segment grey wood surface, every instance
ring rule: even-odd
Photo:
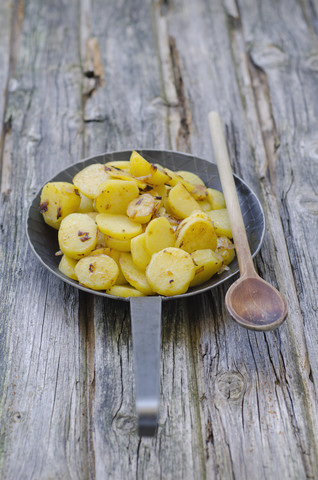
[[[318,303],[318,189],[318,3],[313,0],[134,0],[128,1],[80,0],[76,1],[4,0],[0,2],[0,114],[1,118],[0,279],[0,478],[5,480],[98,479],[297,479],[318,478]],[[234,170],[255,190],[265,210],[267,227],[263,246],[255,261],[259,274],[285,294],[289,309],[288,320],[274,332],[258,333],[245,330],[234,323],[224,308],[224,295],[230,283],[199,296],[163,304],[161,376],[161,403],[158,434],[153,439],[137,437],[134,397],[134,371],[129,310],[127,303],[104,299],[78,291],[53,276],[36,260],[26,242],[25,225],[27,207],[41,185],[60,170],[84,157],[108,151],[141,147],[175,149],[214,160],[206,117],[211,108],[220,111]]]

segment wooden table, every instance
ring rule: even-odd
[[[293,479],[318,478],[318,318],[317,314],[318,240],[318,5],[316,0],[136,0],[132,1],[1,0],[0,21],[1,208],[0,439],[0,477],[5,480],[98,479]],[[200,296],[164,303],[162,332],[161,401],[158,433],[155,438],[138,438],[134,397],[134,372],[129,305],[77,291],[48,272],[35,258],[26,242],[25,225],[27,208],[40,186],[54,174],[81,159],[102,152],[142,147],[181,150],[213,161],[207,114],[212,108],[220,112],[234,170],[255,190],[265,210],[267,226],[263,246],[255,261],[258,271],[287,297],[289,317],[279,329],[268,333],[257,333],[245,330],[234,323],[224,308],[224,296],[231,282]]]

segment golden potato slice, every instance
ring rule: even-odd
[[[127,284],[127,282],[122,272],[119,261],[119,257],[121,253],[121,252],[113,248],[108,248],[108,252],[107,255],[111,257],[116,263],[119,269],[119,271],[117,279],[115,283],[115,285],[123,285]]]
[[[186,181],[194,185],[201,185],[205,186],[205,185],[201,178],[197,175],[191,172],[187,171],[177,171],[176,173]]]
[[[191,253],[191,256],[195,266],[195,275],[193,279],[190,284],[190,287],[196,286],[201,284],[208,280],[216,273],[221,269],[223,262],[221,257],[210,249],[204,249],[202,250],[197,250]]]
[[[105,292],[107,293],[115,296],[124,298],[145,296],[144,295],[144,294],[138,290],[130,286],[120,285],[114,285],[109,289]]]
[[[63,255],[59,264],[59,270],[66,276],[72,279],[77,280],[77,276],[75,273],[75,267],[77,263],[77,261],[71,258],[66,255]]]
[[[170,190],[168,199],[170,208],[173,214],[177,217],[181,218],[185,218],[189,216],[192,212],[196,210],[200,210],[200,205],[191,195],[182,184],[178,183]]]
[[[80,205],[81,201],[80,193],[76,187],[70,183],[66,182],[48,182],[43,188],[41,193],[39,210],[43,215],[44,221],[50,226],[56,229],[59,229],[61,221],[68,215],[77,211]]]
[[[181,222],[176,231],[176,239],[175,246],[184,250],[190,253],[194,252],[196,250],[208,249],[215,250],[217,246],[217,236],[213,225],[206,213],[202,212],[194,213],[190,216]]]
[[[131,240],[131,251],[132,259],[136,266],[140,269],[144,271],[149,263],[151,258],[151,254],[149,252],[146,247],[146,234],[142,233]]]
[[[227,210],[228,209],[224,208],[223,209],[213,210],[206,212],[214,224],[215,230],[218,236],[226,236],[230,238],[232,238],[232,234]]]
[[[74,185],[78,188],[81,193],[89,198],[94,199],[97,193],[99,185],[109,179],[110,177],[105,170],[104,165],[98,163],[87,166],[83,169],[74,176],[73,181]]]
[[[220,255],[222,256],[224,265],[228,265],[234,258],[235,256],[235,252],[234,245],[228,237],[224,236],[221,236],[217,238],[217,247],[216,252]]]
[[[152,185],[162,185],[167,182],[170,178],[168,174],[164,170],[161,166],[153,164],[149,162],[137,152],[133,151],[130,158],[130,172],[133,177],[138,177],[142,180]]]
[[[113,168],[127,172],[129,172],[130,168],[130,164],[129,160],[125,161],[125,160],[117,161],[111,161],[106,163],[105,166],[108,167],[113,167]]]
[[[179,174],[174,172],[167,168],[165,168],[165,172],[171,177],[171,180],[166,182],[168,185],[175,186],[179,183],[181,183],[189,193],[191,193],[192,197],[197,200],[203,200],[208,197],[208,194],[207,189],[203,183],[203,185],[199,184],[193,184],[188,181],[180,175]]]
[[[106,246],[119,251],[122,252],[130,252],[131,250],[131,239],[122,240],[113,238],[107,235],[104,236]]]
[[[116,262],[111,257],[101,254],[94,256],[88,256],[79,260],[75,268],[75,272],[78,278],[78,281],[83,285],[94,290],[105,290],[111,288],[111,286],[115,284],[119,271]]]
[[[76,212],[77,213],[90,213],[94,211],[94,209],[93,200],[82,194],[80,194],[81,200],[80,205]]]
[[[146,193],[141,195],[138,197],[133,199],[129,204],[127,208],[127,215],[130,219],[139,223],[144,224],[149,222],[155,210],[156,206],[155,198],[151,195]]]
[[[190,254],[178,248],[170,247],[154,254],[146,270],[146,276],[153,291],[161,295],[168,296],[176,295],[185,293],[187,291],[191,281],[194,277],[195,273],[195,267]]]
[[[150,286],[146,277],[145,273],[136,266],[133,261],[130,253],[121,253],[119,257],[119,263],[125,278],[126,278],[127,282],[145,295],[152,295],[153,292]]]
[[[102,247],[106,247],[105,238],[104,234],[99,230],[98,231],[98,235],[96,248],[98,245],[100,249],[101,246]],[[97,226],[96,217],[98,214],[98,212],[90,212],[86,213],[86,214],[95,221],[95,222]]]
[[[198,200],[198,203],[202,211],[204,211],[204,212],[212,210],[212,207],[210,201],[207,199],[203,200]]]
[[[144,182],[130,175],[130,173],[123,170],[120,170],[116,168],[109,166],[105,165],[105,169],[111,178],[129,181],[131,181],[137,184],[138,188],[142,190],[147,189],[148,185]]]
[[[209,188],[207,189],[208,193],[208,199],[210,203],[213,210],[221,209],[226,208],[225,200],[224,197],[223,193],[215,189]]]
[[[129,203],[139,195],[139,190],[135,182],[115,179],[110,179],[100,185],[95,200],[95,208],[99,213],[122,214],[122,215],[126,214]]]
[[[175,233],[167,218],[163,217],[159,217],[152,220],[147,226],[145,232],[145,241],[146,247],[150,254],[155,253],[165,248],[169,247],[173,247],[175,244]]]
[[[105,213],[101,213],[96,216],[96,221],[99,229],[103,233],[115,239],[122,240],[127,240],[132,238],[136,236],[142,232],[142,228],[141,224],[133,221],[124,215],[118,215]]]
[[[95,247],[97,243],[98,231],[95,221],[86,214],[76,213],[72,213],[62,220],[58,234],[59,245],[62,252],[66,255],[77,260],[89,254]]]

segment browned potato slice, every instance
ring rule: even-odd
[[[107,235],[104,236],[106,246],[119,251],[122,252],[130,252],[131,250],[131,239],[122,240],[113,238]]]
[[[39,210],[43,215],[44,221],[50,226],[58,230],[62,220],[68,215],[77,211],[81,202],[81,198],[78,190],[71,183],[65,182],[48,182],[43,188],[41,193]]]
[[[154,254],[146,270],[146,276],[153,291],[161,295],[168,296],[176,295],[185,293],[187,291],[191,281],[194,277],[195,273],[195,266],[190,255],[183,250],[174,247],[170,247]]]
[[[76,213],[72,213],[62,220],[58,234],[59,245],[62,252],[66,255],[77,260],[89,254],[95,247],[97,243],[98,231],[95,221],[86,214]]]
[[[176,231],[176,239],[175,246],[191,253],[196,250],[208,249],[215,250],[217,246],[217,236],[213,225],[206,213],[203,212],[193,213],[193,214],[181,222]]]
[[[214,224],[215,230],[218,236],[226,236],[230,238],[232,238],[232,233],[229,220],[228,213],[226,208],[222,208],[224,209],[213,210],[206,212]]]
[[[145,232],[131,239],[131,249],[132,259],[136,266],[141,270],[145,271],[147,266],[150,262],[151,256],[146,247],[146,237]]]
[[[119,262],[124,276],[129,284],[130,284],[145,295],[152,295],[153,292],[150,286],[146,277],[145,273],[136,266],[133,261],[130,253],[121,253],[119,257]]]
[[[65,255],[63,255],[59,264],[59,269],[63,274],[72,279],[77,280],[77,276],[75,273],[75,267],[77,263],[77,261]]]
[[[133,297],[137,297],[144,296],[144,294],[136,289],[130,286],[120,285],[115,285],[105,292],[108,293],[108,294],[124,298]]]
[[[193,184],[191,183],[181,176],[167,168],[165,168],[166,173],[170,175],[171,176],[171,180],[166,182],[167,183],[173,187],[180,183],[182,184],[189,193],[191,193],[192,197],[197,200],[203,200],[208,197],[208,194],[207,189],[203,183],[203,185],[199,184]]]
[[[150,254],[157,252],[165,248],[174,246],[175,242],[175,233],[169,222],[167,218],[163,217],[159,217],[152,220],[147,226],[145,232],[145,241],[146,247]]]
[[[220,255],[222,256],[224,265],[228,265],[234,258],[235,256],[235,252],[234,245],[228,237],[224,236],[221,236],[217,238],[217,247],[216,252]]]
[[[113,167],[107,166],[105,164],[105,169],[111,178],[124,180],[129,181],[131,181],[137,184],[138,188],[142,190],[147,189],[148,185],[144,182],[132,176],[127,172],[123,170],[119,170]]]
[[[96,216],[96,220],[98,227],[100,231],[109,236],[115,239],[121,240],[125,240],[130,239],[136,236],[142,232],[142,228],[141,224],[133,221],[124,215],[116,215],[105,213],[101,213]]]
[[[205,249],[201,250],[198,250],[191,253],[191,256],[195,265],[195,276],[191,282],[190,287],[196,286],[201,284],[208,280],[216,273],[221,269],[223,262],[221,257],[210,249]]]
[[[129,203],[139,195],[139,190],[135,182],[115,179],[110,179],[100,185],[95,200],[95,208],[99,213],[122,214],[122,215],[126,214]]]
[[[105,170],[104,165],[100,164],[93,164],[86,167],[79,172],[74,176],[73,181],[74,185],[78,188],[81,193],[91,199],[95,198],[99,185],[109,179],[110,177]]]
[[[197,175],[191,172],[187,171],[177,171],[176,173],[186,181],[194,185],[201,185],[205,186],[205,185],[201,178]]]
[[[204,211],[204,212],[212,210],[212,208],[211,204],[208,199],[204,199],[206,200],[199,200],[198,203],[202,211]]]
[[[78,280],[82,285],[95,290],[105,290],[111,288],[115,283],[118,276],[118,267],[115,261],[111,257],[101,254],[94,256],[88,256],[79,260],[75,268],[75,272],[78,278]]]
[[[135,151],[133,151],[130,158],[130,173],[135,177],[140,177],[140,179],[152,185],[162,185],[167,182],[170,178],[168,174],[164,170],[161,166],[150,163],[138,153]]]
[[[225,200],[224,197],[223,193],[215,189],[209,188],[207,189],[208,193],[208,199],[210,203],[213,210],[221,209],[226,208]]]
[[[127,208],[127,215],[130,219],[139,223],[144,224],[149,222],[155,210],[156,205],[155,198],[151,195],[146,193],[141,195],[130,202]]]
[[[105,166],[108,167],[113,167],[113,168],[127,172],[129,172],[130,167],[130,163],[129,161],[121,160],[123,161],[118,160],[120,161],[111,161],[106,163]]]
[[[178,183],[170,190],[168,199],[169,201],[169,205],[171,210],[174,215],[180,218],[185,218],[189,216],[192,212],[196,210],[200,210],[200,205],[191,195],[182,184]]]

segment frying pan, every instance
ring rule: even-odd
[[[83,286],[62,274],[58,269],[60,258],[55,256],[55,252],[59,250],[57,235],[57,231],[46,225],[39,211],[41,188],[33,200],[29,208],[27,218],[27,237],[33,251],[43,265],[52,273],[64,281],[88,293],[118,300],[130,302],[130,308],[135,370],[136,398],[136,409],[138,417],[138,435],[153,436],[157,430],[160,392],[160,354],[161,332],[161,312],[162,302],[181,297],[182,298],[202,293],[221,284],[239,272],[238,264],[236,258],[230,263],[229,269],[217,274],[203,284],[189,289],[187,293],[171,297],[157,296],[122,298],[113,296],[101,291],[94,291]],[[185,170],[198,174],[208,187],[222,190],[216,165],[203,159],[191,155],[173,151],[147,149],[137,151],[151,163],[157,163],[176,171]],[[260,248],[263,240],[265,228],[264,212],[258,199],[249,186],[241,179],[234,175],[237,190],[252,256],[256,255]],[[71,182],[76,173],[91,164],[122,160],[130,160],[131,150],[101,154],[88,158],[70,166],[47,181],[64,181]]]

